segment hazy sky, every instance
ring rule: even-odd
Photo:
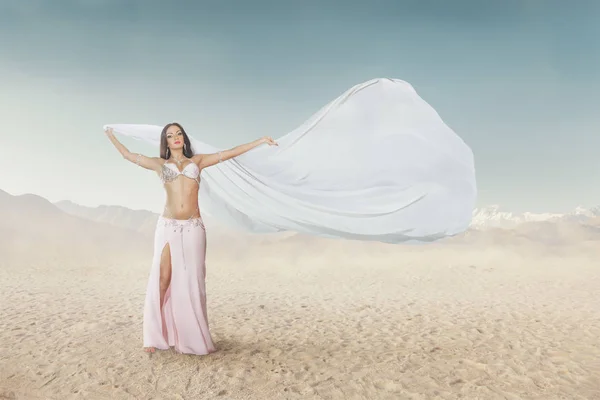
[[[161,125],[176,120],[201,141],[227,148],[265,135],[282,136],[351,86],[375,77],[393,77],[409,81],[418,92],[475,151],[480,205],[499,204],[512,211],[567,211],[578,205],[600,205],[600,123],[597,117],[600,104],[600,1],[447,1],[349,1],[267,1],[31,0],[0,0],[0,119],[2,126],[0,133],[0,188],[13,194],[36,193],[54,201],[66,199],[85,205],[114,204],[160,211],[165,197],[157,176],[123,160],[101,131],[104,123],[145,123]],[[133,140],[123,140],[130,149],[152,155],[156,150]]]

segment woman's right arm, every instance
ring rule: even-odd
[[[105,132],[109,139],[120,153],[125,159],[138,165],[146,169],[157,171],[161,166],[161,161],[159,157],[147,157],[143,155],[137,153],[133,153],[128,150],[122,143],[118,141],[113,132],[112,128],[108,128]]]

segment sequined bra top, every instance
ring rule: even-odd
[[[199,185],[201,179],[199,167],[195,163],[191,162],[184,167],[182,171],[179,170],[175,164],[165,162],[162,166],[160,176],[162,183],[166,183],[174,181],[179,175],[183,175],[189,178],[195,180]]]

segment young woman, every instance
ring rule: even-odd
[[[130,151],[116,139],[111,128],[106,129],[106,135],[125,159],[158,174],[166,191],[166,202],[164,210],[157,223],[154,241],[154,254],[145,299],[143,325],[143,344],[146,351],[153,352],[157,349],[165,350],[173,347],[180,353],[203,355],[216,351],[208,326],[205,283],[206,234],[198,203],[198,192],[203,169],[238,156],[262,144],[278,145],[271,137],[264,137],[253,142],[238,146],[229,150],[211,154],[194,154],[188,136],[180,124],[172,122],[163,128],[160,139],[160,157],[147,157]]]

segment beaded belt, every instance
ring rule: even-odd
[[[174,228],[174,232],[178,228],[181,232],[185,228],[197,227],[199,226],[205,229],[203,221],[201,218],[192,218],[185,220],[181,220],[168,218],[160,216],[159,223],[163,226],[170,228]]]

